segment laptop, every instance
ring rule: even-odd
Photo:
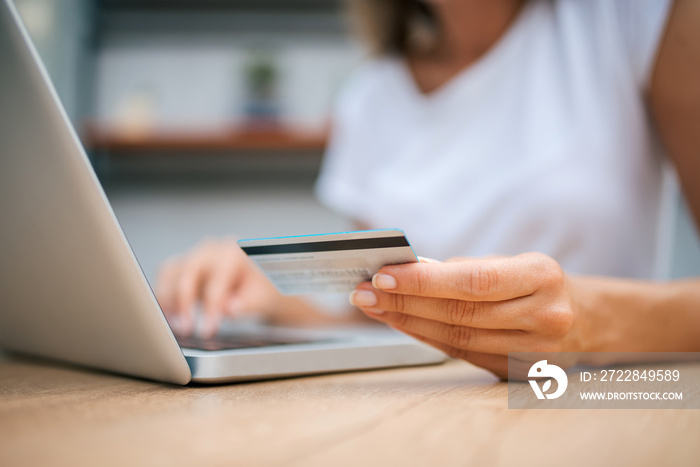
[[[0,1],[0,348],[143,378],[184,385],[191,382],[212,383],[264,379],[353,370],[439,363],[446,358],[441,352],[391,330],[318,331],[230,325],[229,332],[207,341],[193,337],[178,342],[171,330],[113,212],[79,140],[66,115],[14,6],[7,0]]]

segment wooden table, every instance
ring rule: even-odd
[[[700,465],[700,410],[508,410],[506,385],[488,373],[462,362],[452,361],[440,366],[349,373],[245,384],[184,388],[110,375],[42,361],[7,358],[0,361],[0,466],[204,466],[232,465],[253,466],[405,465],[410,466],[523,465],[650,465]]]

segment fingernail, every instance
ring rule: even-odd
[[[372,283],[375,288],[382,289],[396,289],[397,285],[396,279],[392,276],[386,274],[376,273],[372,279]]]
[[[373,306],[377,304],[377,299],[376,295],[372,292],[367,290],[354,290],[350,295],[349,299],[351,304],[355,306],[362,307],[366,307]]]

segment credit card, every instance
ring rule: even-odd
[[[396,229],[388,229],[287,237],[238,240],[239,246],[260,268],[281,293],[289,295],[317,293],[348,293],[361,283],[369,280],[381,268],[388,265],[419,262],[403,231]]]

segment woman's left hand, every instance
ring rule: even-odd
[[[577,315],[570,280],[556,261],[544,254],[528,253],[517,256],[504,258],[465,259],[459,258],[443,263],[416,263],[383,267],[373,278],[372,283],[367,282],[360,285],[351,294],[350,301],[371,317],[437,348],[454,357],[463,359],[491,371],[503,379],[508,377],[508,352],[570,352],[581,351],[577,328]]]

